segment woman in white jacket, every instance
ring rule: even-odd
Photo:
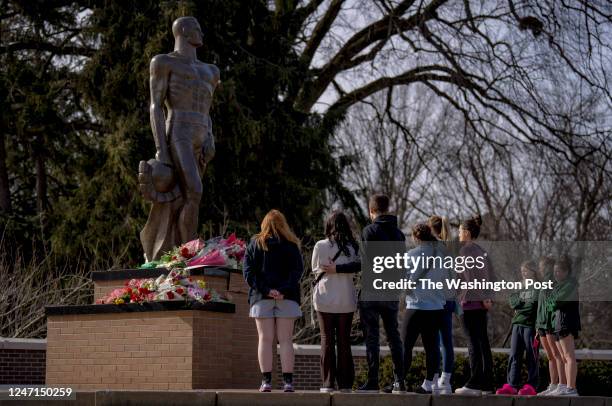
[[[336,380],[340,391],[350,392],[353,384],[354,376],[354,367],[350,343],[351,331],[353,316],[357,306],[357,296],[353,277],[360,269],[359,246],[354,236],[347,216],[342,211],[334,211],[327,219],[325,225],[325,234],[327,238],[317,242],[314,248],[312,259],[312,269],[315,274],[315,280],[313,288],[313,304],[316,311],[320,327],[321,343],[321,375],[323,382],[321,392],[330,392],[334,390]]]

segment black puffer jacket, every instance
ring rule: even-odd
[[[268,238],[266,242],[269,250],[265,251],[257,246],[255,239],[251,240],[247,248],[244,262],[243,275],[249,287],[249,301],[251,305],[260,300],[268,298],[268,294],[271,289],[275,289],[282,293],[286,299],[300,303],[300,280],[304,269],[302,256],[297,245],[284,239]]]
[[[393,215],[385,214],[377,216],[372,224],[365,227],[362,232],[362,239],[364,242],[371,241],[405,241],[405,236],[402,231],[398,228],[397,217]]]

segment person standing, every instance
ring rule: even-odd
[[[462,322],[464,331],[468,339],[468,347],[470,371],[470,376],[464,387],[456,389],[454,393],[469,395],[479,395],[493,392],[493,361],[487,329],[488,321],[488,310],[492,308],[492,292],[487,290],[466,290],[461,292],[459,299],[463,310]],[[477,279],[493,281],[494,277],[492,266],[486,252],[474,241],[479,235],[482,222],[479,215],[461,222],[459,230],[459,239],[462,244],[459,255],[465,258],[472,257],[474,262],[479,258],[483,263],[482,269],[466,269],[458,275],[465,281],[469,282]]]
[[[334,211],[327,219],[325,223],[325,233],[326,239],[319,241],[315,244],[312,256],[312,271],[316,274],[313,289],[313,306],[316,311],[320,328],[321,344],[321,353],[320,366],[323,383],[321,387],[321,392],[330,392],[334,390],[336,381],[341,392],[351,392],[354,378],[354,366],[351,349],[351,332],[353,317],[357,307],[357,295],[353,278],[360,269],[359,255],[359,246],[354,236],[347,216],[342,211]]]
[[[258,335],[258,357],[263,379],[259,391],[269,393],[272,389],[271,385],[273,358],[273,349],[276,337],[278,339],[285,392],[293,392],[293,372],[294,362],[293,339],[294,321],[303,315],[300,308],[300,281],[303,271],[303,261],[300,249],[300,242],[289,226],[283,214],[277,210],[270,210],[261,222],[261,231],[249,242],[244,261],[243,274],[249,288],[250,317],[255,318]]]
[[[412,230],[412,239],[418,245],[408,252],[408,256],[416,259],[427,258],[427,264],[420,260],[415,268],[409,270],[408,279],[416,283],[416,288],[407,291],[406,300],[406,309],[402,323],[402,340],[404,344],[404,369],[406,374],[411,367],[413,349],[417,339],[421,336],[425,351],[426,363],[426,376],[421,386],[415,389],[415,393],[431,394],[437,382],[437,373],[439,369],[440,357],[439,343],[438,338],[443,320],[445,301],[446,303],[445,291],[441,289],[427,288],[422,286],[420,280],[428,279],[433,283],[444,283],[448,272],[441,266],[446,252],[442,246],[432,234],[429,226],[423,223],[415,225]]]
[[[562,356],[564,368],[560,373],[565,375],[566,386],[559,385],[556,390],[552,391],[548,396],[578,396],[576,385],[577,365],[575,350],[575,342],[581,329],[581,323],[579,311],[579,303],[578,282],[572,274],[571,261],[566,255],[555,262],[554,271],[554,276],[556,283],[555,288],[547,300],[548,310],[553,313],[553,320],[554,334],[557,349]]]
[[[453,294],[449,294],[445,301],[442,324],[438,338],[437,346],[440,350],[442,358],[442,370],[438,381],[434,383],[434,391],[438,394],[452,394],[451,378],[454,368],[453,322],[453,315],[457,310],[457,306],[456,299]],[[449,223],[447,217],[434,215],[428,219],[428,224],[434,236],[439,241],[443,243],[450,242],[451,238]],[[454,276],[450,274],[446,277],[450,278]]]
[[[557,389],[561,384],[562,388],[566,386],[563,357],[556,347],[554,329],[552,325],[553,312],[548,310],[547,301],[553,291],[547,289],[543,289],[539,292],[536,322],[536,327],[538,336],[547,356],[550,382],[547,388],[536,396],[547,396]],[[543,281],[554,281],[554,266],[555,262],[552,257],[545,256],[541,258],[539,262],[538,273],[539,278]]]
[[[524,287],[523,289],[510,295],[509,303],[514,312],[512,323],[511,349],[508,363],[507,382],[496,393],[502,395],[520,395],[531,396],[536,395],[536,389],[538,385],[539,368],[538,363],[538,348],[533,345],[536,333],[535,328],[538,306],[538,292],[534,287],[528,288]],[[524,285],[528,279],[537,280],[536,267],[532,261],[526,261],[521,266],[520,270],[523,283]],[[526,353],[528,377],[527,382],[521,387],[520,383],[523,353]]]
[[[400,393],[405,392],[402,343],[398,327],[399,298],[393,301],[359,301],[360,321],[364,334],[368,367],[367,381],[358,388],[358,392],[379,392],[379,383],[378,379],[380,347],[379,336],[379,321],[382,320],[391,353],[394,369],[394,383],[383,390],[387,392]],[[362,238],[365,248],[369,242],[377,241],[382,242],[399,242],[404,243],[405,237],[397,224],[397,217],[389,213],[389,197],[382,194],[376,194],[369,199],[369,213],[372,223],[364,228],[362,232]]]

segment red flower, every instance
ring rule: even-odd
[[[174,293],[172,292],[167,292],[167,295],[168,299],[174,299]]]
[[[211,300],[211,294],[208,292],[206,292],[203,297],[204,300],[206,301]]]
[[[182,288],[177,288],[176,291],[177,294],[182,295],[183,295],[184,291]]]

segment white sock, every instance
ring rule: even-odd
[[[428,391],[432,391],[432,383],[434,383],[430,380],[425,379],[423,382],[422,387],[424,390]]]
[[[443,372],[442,372],[441,376],[438,381],[438,384],[441,386],[445,385],[450,384],[451,377],[452,375],[451,373]]]

